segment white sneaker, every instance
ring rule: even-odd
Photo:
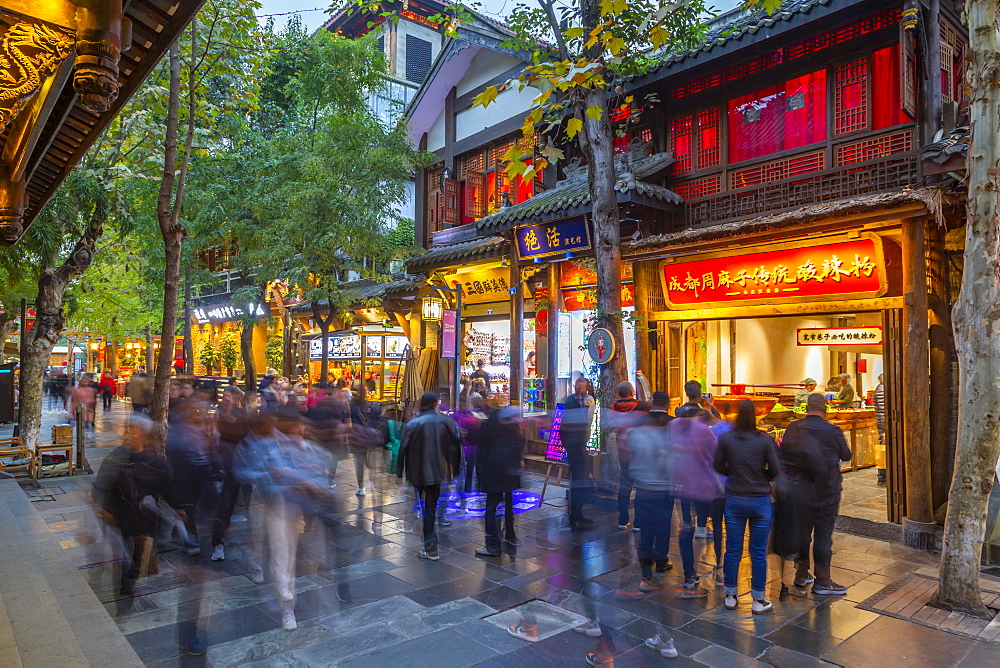
[[[250,578],[253,583],[259,585],[265,583],[264,575],[261,566],[253,566],[250,571]]]
[[[357,497],[358,496],[362,496],[366,495],[366,491],[364,487],[359,487],[356,492]]]
[[[732,610],[736,609],[738,605],[738,601],[736,596],[727,594],[724,601],[724,605],[726,609]]]
[[[699,539],[706,538],[707,527],[696,527],[694,534],[694,538]]]
[[[225,560],[224,548],[224,544],[220,544],[214,547],[211,560],[216,562]]]
[[[587,636],[588,637],[600,637],[602,634],[598,620],[589,620],[577,626],[573,627],[573,631]]]
[[[754,600],[752,604],[752,614],[763,614],[770,611],[774,605],[770,601],[766,600]]]
[[[293,631],[297,629],[297,624],[293,609],[289,608],[282,610],[282,628],[286,631]]]
[[[665,639],[659,634],[650,638],[645,641],[645,645],[651,649],[658,651],[665,658],[674,658],[679,655],[672,638]]]
[[[293,595],[290,590],[287,586],[281,585],[278,589],[278,595],[280,600],[284,602],[288,602],[293,600]]]

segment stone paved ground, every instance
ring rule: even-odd
[[[418,560],[419,528],[414,533],[412,493],[378,468],[373,473],[376,492],[358,498],[352,485],[353,466],[342,462],[335,493],[340,507],[334,516],[332,570],[318,572],[304,564],[297,582],[297,632],[283,632],[272,586],[254,585],[244,574],[249,528],[258,508],[238,508],[224,562],[210,562],[207,530],[203,530],[202,555],[194,559],[177,550],[160,553],[160,574],[142,580],[135,599],[119,600],[108,564],[109,544],[94,522],[89,503],[91,475],[46,479],[41,490],[27,492],[64,550],[81,570],[146,665],[373,666],[580,666],[598,642],[570,630],[585,616],[599,616],[614,647],[617,667],[655,665],[667,661],[642,645],[645,638],[665,630],[674,635],[680,655],[671,665],[747,666],[768,664],[778,666],[972,666],[995,665],[998,647],[857,608],[857,604],[905,575],[935,563],[937,558],[895,544],[839,533],[835,535],[834,579],[851,587],[847,597],[779,597],[779,561],[771,557],[768,578],[774,611],[754,617],[748,607],[749,563],[741,564],[741,608],[725,611],[719,589],[702,599],[682,601],[670,589],[680,583],[680,559],[675,546],[671,556],[677,567],[663,578],[668,590],[635,600],[617,601],[613,594],[623,577],[634,576],[636,533],[618,531],[613,512],[596,512],[597,528],[580,534],[565,527],[565,490],[550,487],[545,504],[517,517],[522,545],[493,560],[473,556],[482,539],[481,520],[456,516],[453,526],[441,530],[441,561],[434,563]],[[114,441],[129,406],[119,403],[110,417],[100,416],[91,462],[95,469]],[[181,656],[176,633],[200,614],[209,645],[208,655],[200,658]],[[537,615],[543,640],[532,644],[510,637],[504,629],[528,607]],[[697,540],[699,568],[705,574],[715,562],[707,541]],[[541,480],[531,476],[528,488],[540,492]]]

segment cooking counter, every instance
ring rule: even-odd
[[[855,470],[876,465],[875,453],[879,445],[874,409],[850,409],[827,412],[827,420],[842,429],[852,453],[852,461],[844,463],[843,470]],[[778,438],[794,419],[802,419],[805,415],[788,410],[776,412],[773,411],[761,419],[761,425],[768,425],[779,431]]]

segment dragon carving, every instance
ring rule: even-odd
[[[73,38],[41,24],[17,23],[0,36],[0,128],[6,127],[22,107],[40,88],[43,82],[70,53],[73,47]]]

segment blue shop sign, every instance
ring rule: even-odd
[[[585,214],[529,226],[520,227],[515,230],[518,247],[518,255],[521,260],[527,260],[556,255],[568,252],[577,252],[591,249],[591,239],[588,221]]]

